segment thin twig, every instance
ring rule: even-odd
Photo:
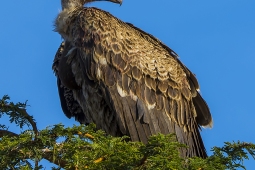
[[[38,135],[38,131],[36,123],[33,119],[32,116],[31,116],[27,113],[26,109],[22,109],[18,108],[21,114],[22,113],[24,117],[25,118],[26,118],[31,125],[36,136]]]
[[[30,124],[31,125],[36,136],[38,135],[38,131],[36,123],[33,119],[32,116],[31,116],[27,113],[26,109],[22,109],[22,108],[15,107],[16,112],[20,113]],[[4,107],[10,110],[13,110],[13,106],[8,104],[4,104],[3,108]]]
[[[138,167],[143,165],[143,163],[144,165],[148,157],[148,153],[147,155],[146,153],[140,161],[138,165],[137,164]]]

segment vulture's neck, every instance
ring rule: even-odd
[[[61,0],[62,9],[63,11],[66,10],[71,10],[75,8],[82,8],[85,3],[86,0]]]
[[[83,8],[83,6],[86,0],[61,0],[62,10],[58,15],[55,21],[55,27],[54,31],[58,32],[62,37],[65,41],[68,40],[70,41],[72,37],[70,37],[70,35],[68,35],[68,27],[69,29],[72,23],[72,20],[75,15],[74,14],[75,12],[73,11],[76,11],[80,9],[82,10]]]

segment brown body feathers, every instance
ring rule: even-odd
[[[68,117],[75,117],[79,122],[87,124],[92,122],[96,124],[97,128],[105,130],[109,134],[116,136],[129,135],[132,141],[141,141],[146,143],[149,136],[159,133],[167,134],[170,133],[175,133],[179,142],[186,144],[189,148],[182,151],[182,155],[188,157],[195,156],[206,157],[206,152],[199,131],[200,126],[212,126],[212,118],[207,105],[198,92],[199,86],[194,74],[183,65],[178,59],[176,53],[151,35],[146,33],[130,24],[125,23],[108,13],[100,9],[92,8],[75,7],[71,6],[61,12],[56,20],[56,31],[60,33],[64,40],[56,54],[53,66],[53,68],[57,76],[58,82],[59,93],[63,110]]]

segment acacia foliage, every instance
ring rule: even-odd
[[[251,143],[239,142],[225,142],[224,147],[212,147],[213,154],[206,159],[196,158],[198,157],[182,159],[179,154],[179,149],[186,146],[175,141],[174,134],[165,135],[159,134],[151,137],[146,145],[140,142],[129,142],[127,137],[114,137],[107,135],[102,130],[95,130],[95,125],[84,126],[84,125],[69,127],[66,128],[61,124],[54,125],[38,131],[35,120],[26,112],[27,103],[13,103],[8,96],[4,96],[0,101],[0,118],[5,115],[9,116],[10,123],[16,124],[21,130],[20,134],[9,131],[6,125],[0,125],[0,169],[43,169],[44,165],[41,164],[41,160],[45,159],[56,165],[53,169],[100,169],[121,169],[125,170],[134,169],[140,170],[159,169],[172,169],[177,170],[181,169],[200,170],[213,170],[245,168],[243,164],[243,160],[248,158],[249,153],[255,160],[255,145]]]

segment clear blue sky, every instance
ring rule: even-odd
[[[208,103],[214,119],[214,127],[210,130],[203,130],[202,134],[204,142],[209,154],[212,146],[223,146],[224,141],[242,141],[255,143],[255,87],[255,0],[218,0],[196,1],[186,0],[182,1],[172,0],[123,0],[122,6],[105,2],[97,2],[92,5],[108,11],[122,20],[131,23],[158,38],[180,55],[181,61],[196,74],[200,84],[202,95]],[[56,51],[62,40],[60,36],[53,31],[53,21],[61,8],[59,0],[43,0],[39,1],[31,0],[22,1],[16,0],[1,1],[0,20],[0,72],[1,76],[0,83],[0,97],[7,93],[15,102],[28,100],[29,107],[28,112],[34,116],[40,129],[53,124],[61,123],[72,126],[75,122],[65,117],[60,107],[55,77],[51,68],[52,62]],[[245,163],[248,170],[255,166],[255,161],[251,160]],[[1,123],[8,123],[4,118]]]

